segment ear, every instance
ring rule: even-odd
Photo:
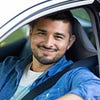
[[[68,47],[67,45],[67,50],[72,46],[76,39],[76,36],[74,35],[72,35],[69,40]]]

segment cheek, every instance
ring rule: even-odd
[[[38,38],[35,37],[31,37],[30,41],[31,47],[32,48],[34,48],[36,45],[36,43],[37,45],[39,41]]]
[[[67,48],[68,44],[69,43],[65,41],[63,42],[58,43],[59,49],[63,52],[65,52]]]
[[[36,46],[43,42],[43,38],[41,38],[37,36],[33,35],[35,36],[31,37],[30,44],[31,42],[31,47],[32,49],[36,49],[38,47]]]
[[[34,35],[34,36],[31,37],[31,44],[35,44],[39,43],[41,39]]]

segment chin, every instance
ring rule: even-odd
[[[41,64],[47,65],[56,63],[58,60],[58,58],[54,57],[56,58],[44,57],[39,57],[41,58],[37,59]]]

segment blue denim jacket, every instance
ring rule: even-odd
[[[79,68],[73,69],[64,74],[57,82],[54,86],[44,92],[35,98],[34,100],[54,100],[66,94],[72,93],[80,96],[86,100],[100,100],[100,79],[98,78],[85,67],[80,66]],[[24,70],[27,64],[28,64],[32,61],[32,57],[31,56],[26,59],[20,59],[13,57],[8,57],[3,61],[5,62],[0,63],[0,100],[10,100],[10,99],[13,95],[15,92],[17,88]],[[65,56],[61,58],[55,65],[51,67],[40,76],[32,85],[30,89],[30,90],[37,86],[39,84],[46,80],[50,77],[52,76],[63,69],[67,66],[73,63],[72,61],[67,61],[65,57]]]

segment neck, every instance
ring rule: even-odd
[[[35,59],[34,55],[33,58],[31,69],[32,70],[36,72],[41,72],[46,71],[50,66],[51,68],[52,64],[46,65],[42,64],[37,61],[37,59]]]

